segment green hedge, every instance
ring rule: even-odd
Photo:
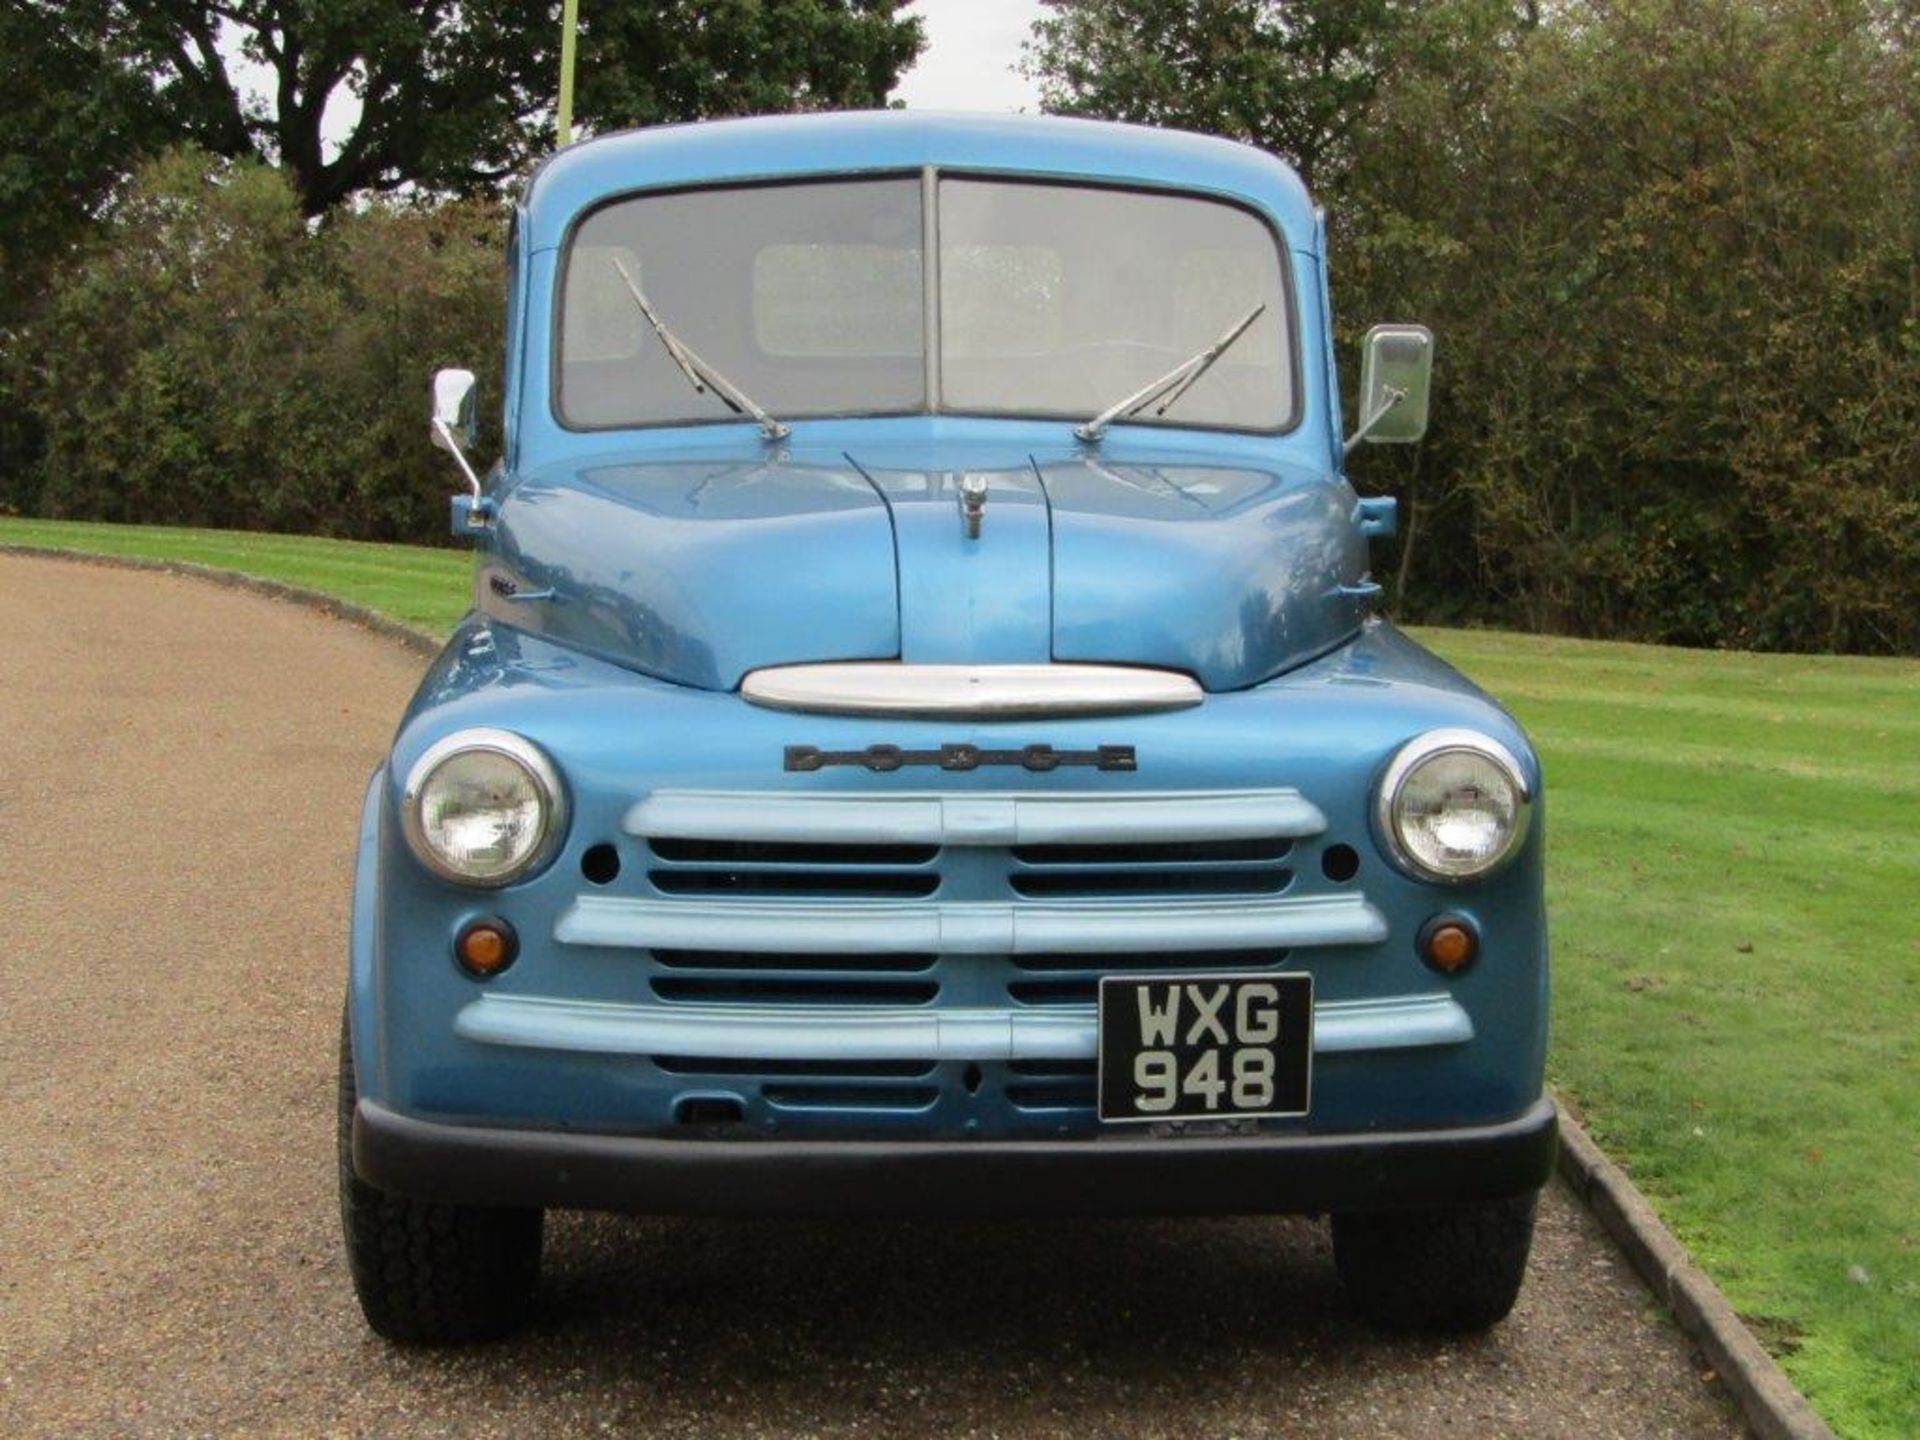
[[[1419,457],[1369,455],[1356,472],[1408,497],[1416,546],[1406,557],[1404,597],[1423,616],[1690,645],[1917,653],[1920,638],[1920,24],[1873,0],[1575,0],[1519,25],[1510,4],[1440,0],[1421,15],[1356,144],[1355,162],[1333,198],[1336,293],[1350,352],[1371,319],[1422,319],[1437,331],[1435,429]]]
[[[507,212],[500,206],[471,202],[412,208],[376,205],[311,226],[279,171],[256,165],[226,165],[186,151],[145,168],[90,249],[59,273],[44,311],[25,339],[20,387],[41,431],[38,459],[0,475],[0,501],[27,515],[301,532],[360,539],[432,541],[443,535],[455,471],[426,439],[427,386],[434,368],[461,363],[480,373],[483,395],[498,399]]]

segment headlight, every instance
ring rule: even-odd
[[[1532,799],[1523,771],[1513,755],[1495,740],[1467,729],[1430,731],[1403,746],[1386,768],[1376,798],[1376,824],[1398,864],[1419,879],[1459,884],[1492,875],[1517,852],[1527,833]]]
[[[523,877],[549,857],[565,830],[565,798],[555,767],[535,745],[507,731],[475,728],[446,737],[423,753],[408,775],[402,804],[405,833],[416,856],[431,870],[446,879],[477,886],[498,887]]]

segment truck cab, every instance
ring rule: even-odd
[[[476,468],[471,374],[436,376],[431,426],[469,479],[452,524],[477,553],[472,608],[428,671],[365,795],[341,1065],[341,1202],[355,1286],[371,1327],[401,1342],[482,1339],[521,1322],[537,1282],[544,1211],[580,1207],[654,1214],[1329,1214],[1340,1279],[1360,1312],[1384,1324],[1471,1331],[1504,1317],[1518,1291],[1557,1124],[1543,1087],[1548,983],[1540,765],[1522,729],[1489,697],[1379,616],[1368,550],[1394,516],[1348,484],[1344,455],[1358,441],[1419,438],[1433,340],[1413,325],[1368,334],[1354,435],[1341,424],[1322,223],[1291,169],[1247,145],[1096,121],[880,113],[723,121],[610,135],[559,152],[527,184],[512,233],[500,461]]]

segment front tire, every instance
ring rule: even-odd
[[[509,1209],[422,1201],[383,1192],[358,1178],[352,1159],[352,1125],[357,1096],[347,1025],[342,1021],[337,1142],[340,1204],[349,1266],[357,1298],[369,1327],[387,1340],[432,1345],[470,1343],[499,1337],[522,1325],[530,1311],[539,1270],[544,1214],[540,1209]]]
[[[1530,1195],[1502,1201],[1418,1210],[1334,1215],[1332,1225],[1335,1264],[1351,1304],[1366,1321],[1387,1328],[1457,1334],[1483,1331],[1506,1317],[1513,1307],[1525,1274],[1534,1227],[1537,1197]]]

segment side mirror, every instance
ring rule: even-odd
[[[474,396],[477,380],[470,370],[449,368],[436,371],[432,385],[431,431],[434,444],[457,454],[474,443],[477,433]]]
[[[477,380],[470,370],[449,368],[438,371],[433,378],[430,432],[434,444],[450,452],[470,489],[470,494],[453,499],[453,525],[456,536],[465,536],[486,528],[491,518],[491,505],[484,497],[482,484],[465,453],[476,437],[474,393]]]
[[[1349,455],[1363,440],[1375,443],[1412,443],[1422,438],[1427,430],[1434,340],[1430,330],[1418,324],[1382,324],[1369,329],[1364,339],[1359,401],[1360,425],[1344,446]]]

